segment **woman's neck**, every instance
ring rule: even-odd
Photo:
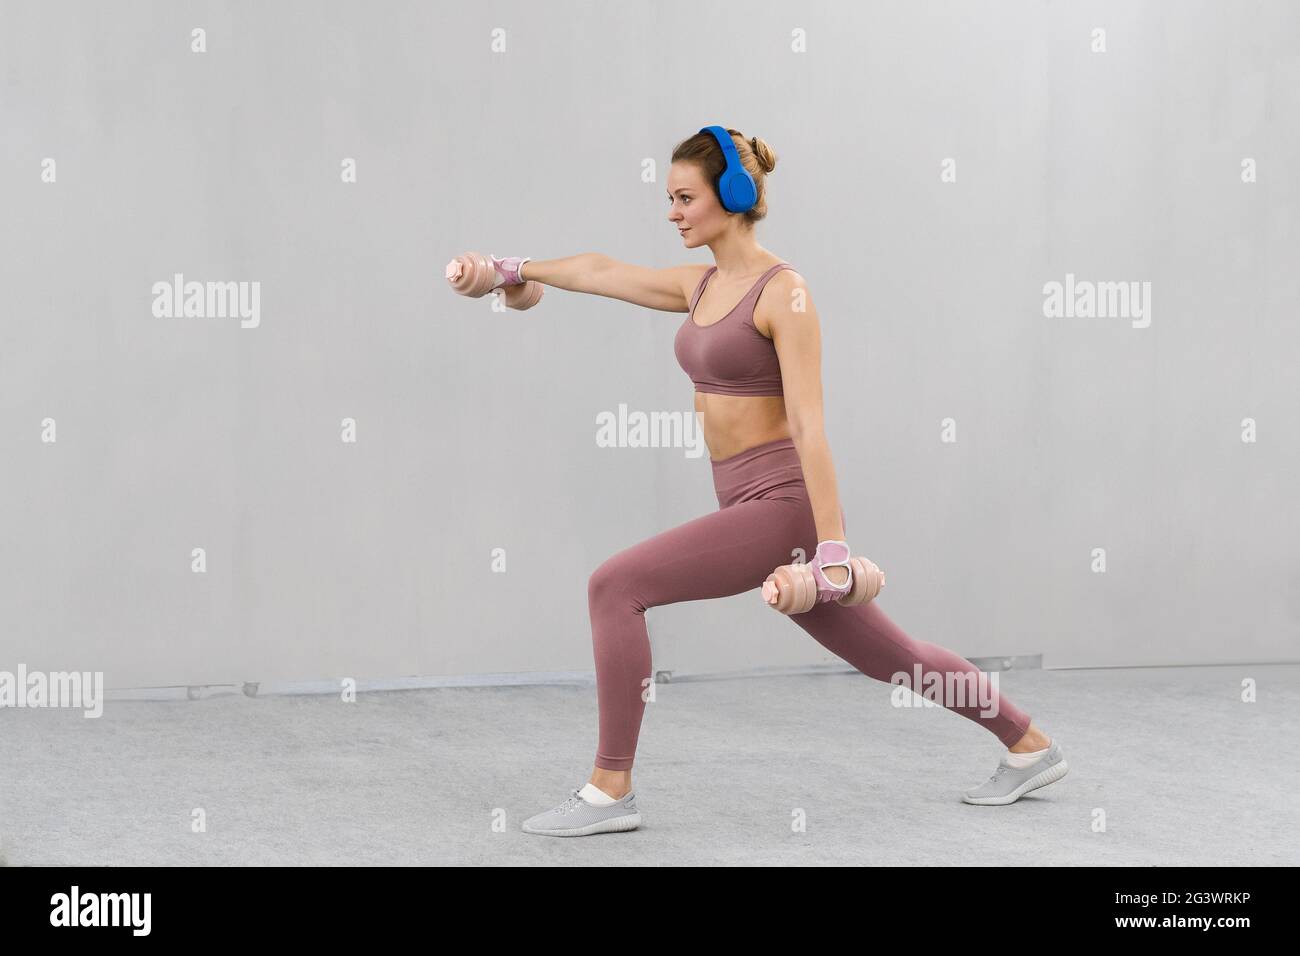
[[[718,273],[724,281],[747,276],[764,271],[768,268],[775,255],[758,244],[751,232],[747,234],[742,232],[725,236],[710,244],[710,248],[714,255]]]

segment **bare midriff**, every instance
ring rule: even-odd
[[[694,406],[702,422],[705,441],[712,461],[730,457],[755,446],[791,436],[783,396],[754,396],[730,395],[695,391]]]

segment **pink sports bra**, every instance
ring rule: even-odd
[[[778,270],[795,268],[787,263],[780,263],[767,270],[739,303],[719,321],[707,326],[698,326],[693,319],[694,309],[716,265],[704,274],[691,299],[688,315],[676,335],[674,345],[676,358],[699,392],[738,395],[783,395],[780,366],[774,343],[757,330],[753,322],[755,304],[768,281]]]

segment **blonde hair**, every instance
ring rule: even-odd
[[[757,137],[746,139],[735,129],[726,129],[735,145],[740,162],[754,180],[757,196],[755,204],[742,215],[750,225],[763,219],[767,214],[766,175],[776,167],[777,155],[765,141]],[[711,132],[700,132],[679,143],[670,158],[673,163],[680,161],[691,162],[698,165],[721,202],[721,197],[717,190],[717,181],[727,166],[721,147]]]

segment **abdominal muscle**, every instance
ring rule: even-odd
[[[730,457],[755,446],[791,436],[783,396],[739,396],[695,391],[694,399],[695,409],[702,422],[705,441],[712,461]]]

